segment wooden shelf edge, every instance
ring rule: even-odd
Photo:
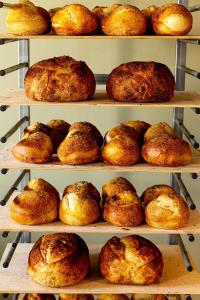
[[[21,225],[15,222],[10,218],[9,213],[9,208],[13,200],[20,192],[14,192],[8,201],[6,206],[0,208],[0,231],[21,232],[70,232],[96,234],[94,233],[105,234],[181,234],[185,235],[190,234],[200,234],[200,214],[196,211],[190,211],[190,220],[187,226],[183,227],[179,229],[163,229],[155,228],[151,227],[146,224],[134,227],[119,227],[103,221],[85,226],[72,226],[66,225],[60,221],[52,223],[40,225]]]

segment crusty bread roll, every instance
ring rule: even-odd
[[[47,11],[43,8],[35,6],[33,3],[27,0],[19,0],[21,1],[17,1],[23,6],[16,8],[14,8],[10,9],[7,15],[6,20],[6,27],[8,32],[15,35],[37,35],[48,32],[50,29],[50,17]]]
[[[145,133],[147,130],[151,125],[148,123],[143,121],[139,121],[137,120],[135,121],[131,121],[123,122],[123,124],[130,127],[136,129],[134,130],[138,131],[139,135],[142,136],[143,139]]]
[[[47,124],[48,127],[51,128],[50,135],[49,135],[52,141],[54,148],[54,153],[58,152],[57,151],[57,149],[60,144],[64,139],[68,133],[68,132],[70,125],[63,120],[55,119],[57,120],[52,119],[54,120],[50,120]]]
[[[82,238],[75,234],[71,233],[54,233],[43,236],[37,241],[30,252],[28,260],[28,272],[31,276],[33,280],[43,285],[51,287],[62,287],[76,284],[83,280],[87,274],[89,270],[89,252],[86,244]]]
[[[168,300],[168,298],[166,296],[159,294],[160,295],[144,294],[134,294],[131,296],[131,300]]]
[[[70,4],[61,8],[56,11],[54,11],[52,18],[52,28],[55,33],[59,35],[79,35],[90,34],[95,33],[95,32],[97,28],[97,22],[96,18],[92,12],[87,8],[84,6],[80,4]]]
[[[172,229],[176,229],[180,228],[184,226],[188,223],[189,219],[189,209],[186,203],[182,197],[178,195],[172,187],[164,185],[157,185],[147,189],[144,193],[142,197],[144,201],[145,207],[145,215],[147,224],[153,227],[162,228]]]
[[[138,142],[137,142],[133,139],[129,137],[121,135],[119,135],[111,139],[108,143],[104,145],[102,152],[102,157],[104,161],[112,165],[124,166],[127,165],[133,165],[137,163],[140,157],[140,148]]]
[[[162,166],[174,167],[186,165],[190,163],[191,163],[192,157],[190,146],[187,142],[180,138],[181,137],[172,136],[165,134],[151,139],[143,144],[142,151],[142,156],[144,160],[145,161],[152,164]]]
[[[95,92],[96,84],[94,75],[85,62],[77,61],[70,57],[66,56],[62,56],[60,57],[56,57],[38,62],[30,67],[26,74],[24,83],[26,96],[31,99],[39,101],[61,102],[70,101],[77,101],[86,100],[92,98]]]
[[[170,135],[171,136],[175,136],[176,138],[177,134],[176,131],[170,126],[165,122],[159,122],[161,123],[154,124],[149,127],[146,132],[144,136],[144,142],[146,142],[153,138],[160,136],[164,134]]]
[[[142,35],[146,33],[147,26],[147,22],[146,18],[138,8],[134,6],[130,5],[125,5],[115,4],[110,7],[97,7],[93,9],[93,13],[97,16],[102,31],[107,35]]]
[[[113,283],[126,284],[137,284],[144,285],[151,284],[157,282],[160,278],[162,274],[163,270],[163,262],[162,255],[159,249],[150,241],[142,237],[135,235],[120,238],[114,237],[105,244],[101,250],[100,257],[100,270],[102,275],[109,281]]]
[[[59,298],[58,300],[94,300],[94,299],[93,295],[89,294],[61,294],[60,293]]]
[[[192,28],[193,20],[192,15],[185,6],[175,3],[170,3],[162,6],[156,10],[152,17],[152,24],[154,32],[159,35],[186,35]]]
[[[104,204],[103,211],[103,216],[105,220],[117,226],[136,226],[141,224],[144,220],[144,212],[142,207],[142,203],[140,199],[136,194],[135,192],[131,191],[123,191],[111,197],[107,197]]]
[[[113,99],[118,101],[139,102],[162,102],[169,101],[173,97],[175,88],[175,81],[173,75],[167,66],[163,64],[155,62],[131,62],[122,64],[113,70],[108,77],[106,87],[108,95]]]
[[[75,130],[78,131],[84,132],[92,135],[95,139],[99,147],[101,147],[103,143],[103,138],[99,130],[91,123],[84,121],[80,121],[82,122],[76,122],[71,125],[69,129],[69,131]]]
[[[23,300],[56,300],[55,296],[51,294],[25,294],[23,298]]]
[[[24,139],[19,142],[13,147],[12,152],[14,156],[16,159],[24,162],[33,163],[48,163],[51,159],[53,152],[53,145],[51,139],[45,134],[41,132],[37,132],[32,134],[25,139]]]
[[[153,34],[152,18],[153,14],[155,13],[158,8],[158,7],[154,5],[150,5],[152,6],[149,6],[142,10],[142,13],[146,16],[147,20],[147,33],[149,34]]]
[[[48,126],[44,124],[39,122],[35,122],[35,123],[29,125],[25,128],[23,132],[22,139],[25,139],[32,134],[37,132],[41,132],[49,136],[50,136],[51,130]]]
[[[121,135],[122,136],[126,136],[133,139],[139,143],[141,142],[141,136],[139,132],[135,129],[133,127],[127,126],[125,124],[121,124],[109,130],[108,131],[105,136],[105,139],[106,143],[110,142],[111,140],[117,136]]]
[[[98,160],[100,155],[100,151],[99,147],[96,142],[95,138],[91,135],[84,132],[77,131],[75,130],[71,130],[63,141],[58,148],[57,153],[58,157],[60,161],[66,164],[73,165],[77,165],[86,164],[94,162]]]
[[[118,178],[115,178],[106,183],[102,186],[102,196],[104,201],[106,198],[115,196],[119,193],[126,191],[130,191],[136,193],[136,190],[132,184],[126,178],[120,177],[116,177]]]
[[[98,300],[129,300],[128,296],[124,294],[101,294],[103,295],[99,295]]]
[[[81,181],[76,183],[72,185],[67,186],[64,191],[64,195],[60,205],[59,216],[61,221],[66,224],[71,225],[78,226],[87,225],[95,222],[101,217],[100,202],[101,200],[100,195],[96,188],[90,183],[85,181]]]
[[[59,204],[58,199],[55,195],[42,190],[32,190],[28,191],[24,191],[17,195],[11,204],[10,209],[10,215],[13,220],[19,224],[32,225],[44,224],[53,222],[58,219]]]
[[[59,203],[60,201],[60,197],[58,192],[55,187],[45,180],[41,178],[32,178],[24,188],[24,191],[30,191],[32,190],[37,191],[41,191],[41,190],[46,192],[52,195],[53,194],[58,200]]]

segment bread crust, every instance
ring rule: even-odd
[[[97,28],[97,21],[95,15],[86,7],[82,5],[78,4],[71,4],[67,5],[62,8],[55,10],[52,17],[52,26],[53,32],[59,35],[79,35],[90,34],[95,33],[95,32]]]
[[[103,294],[99,296],[98,299],[99,300],[129,300],[129,297],[127,295],[123,294]]]
[[[174,136],[176,137],[178,136],[175,130],[165,122],[159,122],[161,123],[154,124],[150,126],[147,130],[144,135],[144,142],[146,142],[153,138],[158,137],[164,134],[166,134],[170,136]]]
[[[150,102],[164,102],[168,101],[173,97],[175,88],[175,81],[173,75],[166,65],[160,63],[154,62],[136,62],[138,61],[126,63],[121,65],[116,68],[109,74],[106,86],[107,92],[109,96],[113,99],[118,101],[147,103]]]
[[[94,300],[94,296],[90,294],[60,294],[58,300]]]
[[[55,296],[51,294],[25,294],[23,298],[23,300],[56,300]]]
[[[30,191],[32,190],[37,191],[41,191],[41,190],[46,192],[52,195],[53,194],[58,200],[58,204],[60,201],[60,197],[58,192],[55,187],[45,180],[41,178],[32,178],[24,188],[24,191]]]
[[[143,144],[142,151],[142,156],[145,162],[161,166],[172,167],[183,166],[188,164],[191,163],[192,157],[191,150],[189,144],[178,136],[170,136],[166,134],[151,139]]]
[[[152,22],[153,30],[156,34],[161,35],[186,35],[192,28],[193,23],[193,19],[192,15],[185,6],[175,3],[170,3],[162,6],[156,10],[152,17]]]
[[[73,101],[80,101],[87,100],[92,98],[94,94],[96,86],[95,78],[93,73],[86,64],[87,63],[81,61],[77,61],[72,58],[68,56],[61,56],[41,61],[31,66],[28,70],[26,74],[24,83],[25,85],[25,92],[27,97],[33,100],[40,101],[58,102]]]
[[[78,235],[70,233],[56,233],[43,236],[36,242],[31,251],[29,255],[28,262],[28,272],[32,279],[44,286],[55,287],[63,287],[76,284],[83,280],[87,274],[89,270],[89,252],[87,246],[83,240]]]
[[[105,139],[106,143],[110,142],[111,140],[117,136],[121,135],[122,136],[126,136],[135,140],[136,142],[141,143],[142,139],[142,138],[140,134],[135,128],[128,126],[125,125],[125,124],[121,124],[109,130],[108,131],[105,136]]]
[[[134,186],[125,178],[121,177],[116,177],[118,178],[115,178],[106,183],[102,186],[102,196],[104,201],[106,198],[115,196],[119,193],[126,191],[131,191],[135,193],[136,193],[136,190]]]
[[[102,276],[112,283],[127,284],[144,284],[146,285],[158,282],[162,274],[163,270],[163,262],[162,255],[160,251],[153,243],[146,239],[140,236],[132,235],[120,239],[116,237],[114,237],[105,244],[101,250],[100,257],[100,269]]]
[[[50,133],[50,137],[52,141],[54,148],[54,153],[57,153],[57,149],[60,144],[64,139],[68,133],[70,125],[63,120],[55,119],[51,120],[47,123],[47,126],[51,129]]]

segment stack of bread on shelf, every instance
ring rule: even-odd
[[[37,122],[27,127],[24,132],[22,140],[15,145],[12,150],[14,157],[18,160],[29,163],[47,163],[57,159],[52,155],[57,153],[57,157],[61,163],[69,165],[80,165],[89,164],[95,162],[103,161],[108,164],[118,166],[130,166],[143,161],[154,165],[172,167],[187,165],[191,162],[192,157],[190,145],[179,136],[173,128],[163,121],[157,124],[151,125],[143,121],[129,121],[122,123],[106,132],[104,139],[98,129],[92,124],[88,122],[77,122],[71,125],[62,120],[51,120],[47,125]]]
[[[95,299],[93,295],[89,294],[60,294],[58,300],[93,300]],[[134,294],[131,296],[131,300],[167,300],[169,299],[165,296],[160,294],[161,295],[141,294]],[[56,300],[56,298],[54,295],[46,294],[25,294],[22,300]],[[102,295],[98,295],[97,299],[100,300],[129,300],[128,296],[124,294],[100,294]]]
[[[193,21],[192,15],[187,8],[180,4],[173,4],[171,3],[160,6],[162,7],[151,6],[141,10],[135,6],[128,4],[114,4],[108,7],[98,6],[90,10],[82,4],[68,4],[63,7],[56,7],[48,11],[43,8],[36,6],[31,2],[27,0],[20,0],[14,5],[7,6],[11,9],[6,18],[7,31],[12,34],[17,35],[37,35],[49,33],[59,35],[89,35],[102,34],[114,36],[125,36],[150,34],[163,35],[186,35],[192,29]]]
[[[151,186],[145,190],[140,197],[137,194],[135,187],[126,179],[122,177],[117,177],[104,184],[102,188],[102,197],[94,185],[86,181],[82,181],[66,186],[60,201],[60,197],[58,192],[51,184],[40,178],[33,179],[25,186],[24,190],[15,197],[11,203],[10,208],[10,215],[13,220],[19,224],[32,225],[44,224],[54,222],[59,219],[65,224],[75,226],[82,226],[94,223],[102,222],[102,219],[116,226],[129,227],[133,227],[147,223],[151,227],[170,229],[177,229],[186,226],[189,221],[190,214],[188,206],[181,195],[180,195],[170,186],[164,184]]]

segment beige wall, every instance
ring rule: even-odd
[[[133,60],[154,60],[167,64],[173,72],[174,70],[175,56],[175,41],[135,40],[109,40],[105,41],[101,40],[64,40],[60,41],[56,40],[35,40],[31,42],[31,64],[45,58],[62,55],[69,55],[77,59],[84,60],[95,73],[108,73],[115,67],[121,63]],[[168,109],[149,109],[139,108],[135,109],[117,108],[103,108],[91,107],[87,108],[83,107],[79,108],[53,108],[43,107],[31,108],[31,122],[40,121],[45,122],[52,118],[61,118],[70,123],[80,120],[86,120],[92,122],[101,130],[102,134],[109,128],[124,120],[139,119],[152,123],[163,121],[171,122],[172,118],[172,110]],[[32,176],[41,176],[55,184],[56,187],[62,191],[67,184],[83,179],[92,181],[100,190],[103,183],[110,178],[116,176],[116,174],[101,172],[80,173],[76,172],[71,173],[67,172],[44,172],[32,172]],[[169,183],[169,175],[151,174],[142,173],[138,174],[120,174],[130,179],[136,187],[139,194],[148,186],[158,183]],[[17,47],[14,43],[0,47],[0,67],[4,68],[17,63]],[[2,136],[12,124],[14,124],[18,118],[18,108],[10,108],[6,113],[0,113],[0,136]],[[199,130],[200,118],[188,109],[185,112],[185,122],[188,127],[196,136],[200,140],[200,134]],[[189,46],[188,54],[187,65],[192,68],[200,69],[200,46]],[[6,176],[0,175],[0,194],[2,198],[16,176],[17,172],[11,171]],[[198,207],[200,207],[198,201],[199,191],[198,186],[200,182],[191,180],[189,175],[184,175],[183,177]],[[17,72],[0,79],[0,88],[17,87]],[[130,3],[136,5],[141,8],[154,3],[159,6],[167,1],[121,1],[121,3]],[[51,1],[43,0],[34,2],[48,8],[63,5],[67,1]],[[187,76],[187,89],[192,90],[200,90],[199,82],[197,79]],[[98,4],[105,5],[114,3],[114,1],[89,1],[78,1],[86,5],[91,8]],[[200,13],[194,13],[194,26],[193,33],[200,33]],[[97,239],[96,235],[88,235],[83,237],[88,241],[93,242],[106,241],[109,237],[104,235]],[[0,28],[4,33],[5,10],[0,10]],[[167,236],[152,236],[151,238],[158,243],[162,243],[167,242]],[[6,241],[0,237],[0,252],[2,252]],[[198,242],[189,245],[192,251],[196,252]],[[199,4],[199,1],[190,1],[191,5]],[[10,140],[17,140],[16,135]]]

